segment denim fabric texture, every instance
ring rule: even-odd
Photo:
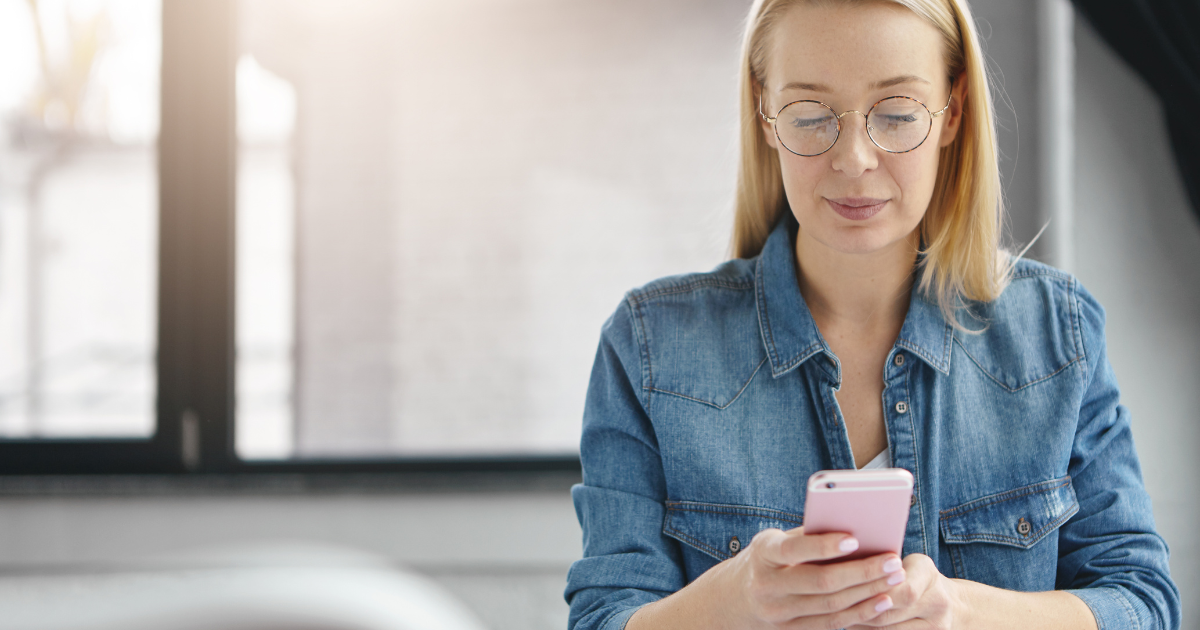
[[[574,630],[621,630],[638,607],[671,594],[749,545],[756,533],[767,528],[789,529],[802,524],[806,480],[815,470],[855,468],[846,429],[835,396],[841,380],[841,365],[819,333],[799,290],[794,267],[795,221],[787,212],[758,257],[730,261],[707,273],[667,277],[630,292],[603,327],[586,400],[581,447],[583,481],[571,490],[583,534],[583,557],[572,565],[565,593]],[[1101,629],[1175,629],[1180,625],[1180,595],[1169,575],[1167,546],[1157,533],[1130,431],[1130,419],[1105,352],[1104,311],[1073,276],[1032,261],[1020,261],[1010,285],[993,303],[973,303],[962,323],[983,333],[962,333],[949,326],[934,303],[914,288],[905,322],[885,365],[882,401],[892,465],[912,472],[916,486],[902,552],[928,554],[943,574],[1019,591],[1071,590],[1091,608]]]

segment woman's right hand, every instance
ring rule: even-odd
[[[769,529],[761,531],[741,553],[715,566],[686,587],[664,599],[642,607],[627,624],[628,630],[681,628],[696,629],[703,628],[817,630],[831,630],[864,623],[890,609],[894,603],[886,592],[904,582],[905,576],[900,557],[890,553],[856,560],[824,564],[811,564],[815,561],[836,559],[853,553],[859,545],[847,534],[806,535],[800,527],[790,530]]]
[[[815,561],[835,559],[852,553],[858,549],[858,541],[846,534],[806,535],[800,527],[785,532],[778,529],[767,529],[759,533],[745,550],[730,560],[725,577],[734,591],[741,594],[741,602],[732,602],[734,610],[741,609],[743,619],[754,627],[800,629],[837,629],[868,621],[891,608],[893,603],[886,592],[905,580],[901,559],[895,554],[884,554],[856,560],[826,564],[811,564]]]

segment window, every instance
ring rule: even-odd
[[[146,437],[154,432],[154,375],[157,220],[154,142],[158,132],[159,6],[154,2],[108,2],[88,4],[4,3],[0,9],[0,57],[6,59],[0,85],[0,331],[0,436],[7,438]]]
[[[377,3],[191,0],[164,4],[162,12],[161,132],[158,145],[158,205],[148,205],[149,256],[125,276],[144,279],[141,300],[157,300],[142,338],[144,363],[157,351],[156,371],[143,374],[139,392],[157,401],[153,417],[115,439],[97,431],[48,441],[49,433],[4,433],[0,467],[9,472],[358,470],[575,467],[580,415],[600,327],[627,289],[659,276],[711,268],[725,256],[736,149],[736,60],[742,5],[626,2],[596,3],[530,0]],[[107,272],[90,268],[108,299],[124,307]],[[142,151],[155,156],[144,129]]]

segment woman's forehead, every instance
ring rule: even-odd
[[[785,88],[836,91],[844,89],[877,89],[905,83],[929,85],[945,72],[942,35],[932,24],[904,7],[887,2],[808,5],[804,3],[794,4],[772,29],[767,64],[767,80],[774,92]]]

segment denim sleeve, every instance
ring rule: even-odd
[[[629,297],[604,325],[586,398],[581,443],[583,481],[571,490],[583,534],[583,558],[571,566],[564,595],[570,605],[569,628],[576,630],[620,630],[640,606],[659,599],[685,586],[685,578],[678,544],[661,534],[666,487],[657,441],[646,410],[643,370],[649,369],[644,355],[645,343]]]
[[[1090,607],[1100,629],[1176,630],[1181,624],[1180,595],[1169,574],[1168,550],[1164,540],[1156,533],[1150,499],[1145,489],[1131,433],[1129,411],[1120,404],[1116,380],[1106,354],[1103,309],[1085,289],[1077,288],[1074,303],[1076,333],[1083,344],[1086,379],[1069,469],[1080,507],[1079,512],[1061,528],[1057,588],[1070,590]]]

